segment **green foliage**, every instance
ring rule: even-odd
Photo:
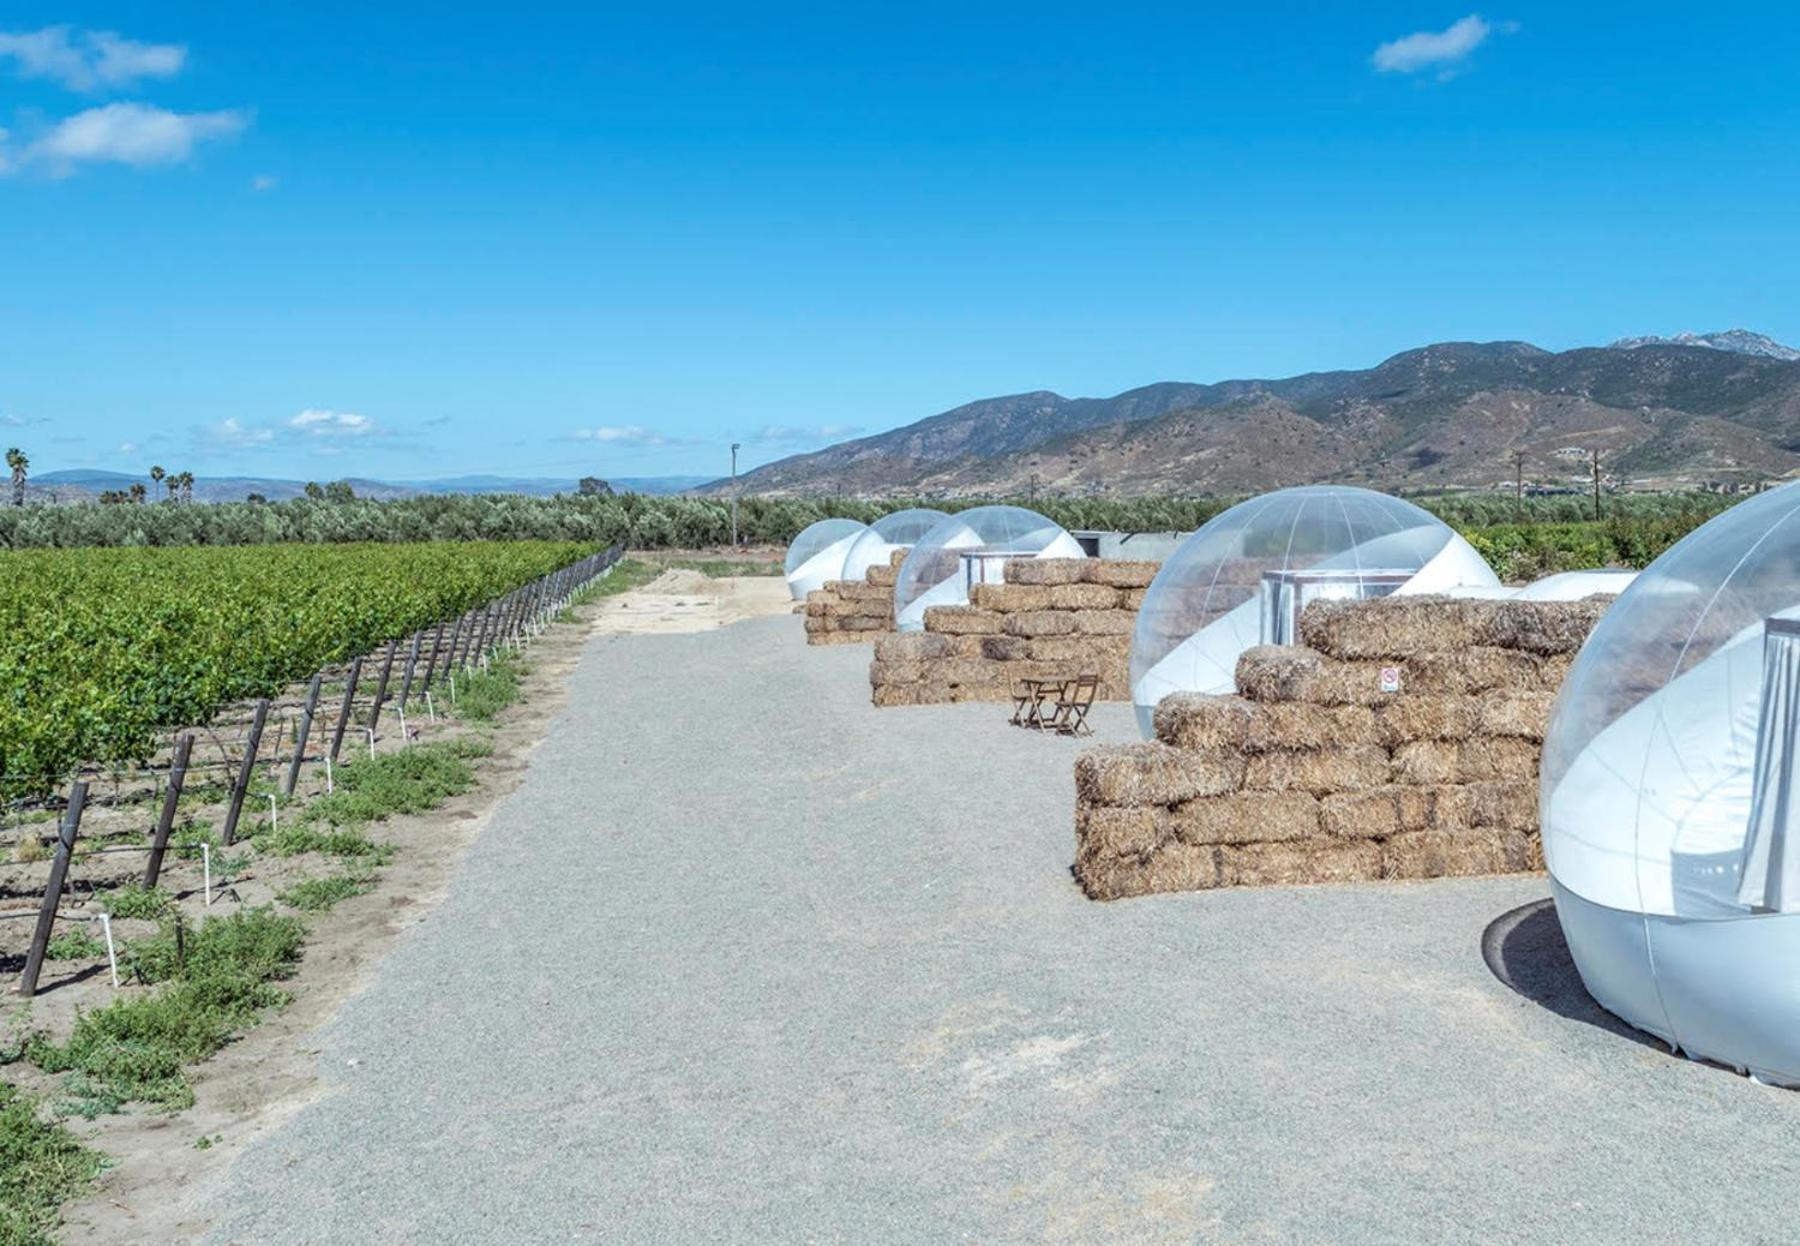
[[[373,889],[374,877],[367,873],[347,873],[335,875],[305,879],[278,893],[277,898],[283,904],[307,912],[327,911],[344,899],[363,894]]]
[[[96,898],[97,906],[114,918],[155,920],[165,915],[173,905],[173,897],[161,887],[146,889],[134,884],[124,884],[99,894]]]
[[[157,938],[132,945],[127,959],[142,980],[164,984],[152,993],[119,997],[105,1007],[80,1016],[67,1042],[59,1045],[39,1035],[27,1045],[27,1057],[46,1072],[68,1074],[66,1111],[90,1117],[136,1102],[171,1111],[191,1105],[194,1096],[184,1067],[211,1055],[262,1012],[287,998],[273,983],[290,975],[299,958],[304,929],[299,919],[264,908],[209,919],[196,931],[179,939],[173,922]]]
[[[316,548],[49,550],[0,553],[0,711],[0,775],[43,777],[13,789],[42,791],[77,763],[143,760],[159,726],[200,723],[226,703],[272,694],[289,682],[510,590],[582,555],[588,546],[559,542],[521,541]],[[106,509],[189,511],[204,507]]]
[[[474,789],[477,780],[470,761],[491,751],[485,742],[472,739],[455,739],[422,745],[349,763],[337,771],[336,791],[315,799],[299,816],[300,830],[322,826],[346,829],[381,820],[393,814],[414,814],[435,808],[449,798]]]
[[[59,961],[89,960],[105,955],[105,943],[95,936],[84,926],[73,926],[49,940],[46,949],[47,959]]]
[[[346,858],[366,858],[379,863],[390,861],[394,850],[392,846],[374,842],[358,829],[322,830],[315,826],[288,824],[273,834],[258,840],[259,848],[274,855],[285,857],[306,854],[316,854]]]
[[[458,717],[480,721],[491,721],[504,709],[516,702],[521,694],[521,667],[512,655],[502,654],[495,657],[486,671],[476,667],[457,676],[453,711]]]
[[[49,1234],[56,1226],[61,1205],[99,1175],[105,1163],[98,1153],[80,1144],[65,1127],[39,1119],[36,1103],[7,1084],[0,1083],[0,1246],[51,1246]]]

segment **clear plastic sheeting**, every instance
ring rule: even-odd
[[[838,579],[850,547],[868,526],[851,519],[835,518],[818,521],[801,531],[790,545],[785,562],[786,581],[793,599],[804,600],[809,592],[822,587],[826,581]]]
[[[1639,573],[1631,570],[1606,569],[1602,570],[1581,570],[1558,573],[1536,580],[1512,593],[1512,598],[1519,600],[1558,602],[1574,601],[1597,595],[1614,595],[1622,593],[1636,578]]]
[[[1235,691],[1236,663],[1244,650],[1262,643],[1290,643],[1300,611],[1313,600],[1369,598],[1397,593],[1440,593],[1462,588],[1498,595],[1505,592],[1491,568],[1472,547],[1440,520],[1409,502],[1370,490],[1346,486],[1306,486],[1263,494],[1224,511],[1189,537],[1163,567],[1147,591],[1133,635],[1130,664],[1133,699],[1142,733],[1150,739],[1155,706],[1168,694],[1184,691],[1224,694]]]
[[[1784,911],[1793,907],[1790,776],[1798,697],[1792,633],[1800,616],[1800,486],[1790,485],[1747,500],[1696,530],[1642,572],[1596,626],[1564,682],[1545,744],[1541,777],[1542,839],[1571,953],[1592,995],[1622,1018],[1696,1056],[1717,1060],[1785,1084],[1800,1082],[1800,974],[1800,915]]]
[[[1081,558],[1086,556],[1078,542],[1053,520],[1028,509],[1011,506],[982,506],[944,517],[919,539],[903,562],[896,584],[895,615],[898,631],[923,631],[925,611],[932,606],[967,604],[972,583],[999,580],[1004,562],[1012,558]]]
[[[916,544],[939,522],[947,517],[944,512],[928,508],[912,508],[887,514],[863,531],[850,546],[845,558],[840,579],[862,581],[870,568],[888,564],[893,554]]]

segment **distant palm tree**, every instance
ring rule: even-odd
[[[152,482],[152,489],[161,484],[167,474],[164,468],[159,465],[153,465],[150,470],[149,475]]]
[[[130,499],[133,504],[144,504],[147,493],[145,485],[141,482],[133,482],[129,490]]]
[[[171,502],[179,502],[180,477],[176,474],[168,474],[164,482]]]
[[[195,475],[190,471],[183,471],[180,475],[182,498],[183,503],[191,504],[193,499],[193,488],[195,481]]]
[[[11,472],[12,494],[12,505],[17,506],[24,506],[29,459],[23,451],[15,447],[7,450],[5,456],[5,463]]]

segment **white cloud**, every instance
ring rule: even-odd
[[[1452,76],[1458,66],[1489,38],[1496,28],[1478,15],[1468,15],[1439,32],[1421,31],[1378,45],[1371,61],[1378,72],[1414,73],[1426,69],[1438,69],[1440,78]],[[1512,29],[1504,24],[1501,29]]]
[[[668,437],[639,426],[602,426],[590,429],[579,429],[572,435],[576,440],[601,442],[623,446],[646,447],[660,447],[672,444]]]
[[[139,103],[116,103],[89,109],[62,120],[24,150],[24,159],[50,165],[57,173],[67,173],[81,163],[123,163],[137,168],[186,162],[197,143],[236,135],[249,123],[246,113],[234,110],[182,114]]]
[[[119,444],[117,451],[119,454],[126,455],[135,454],[141,448],[138,443],[130,441],[124,441]]]
[[[252,189],[257,192],[265,192],[274,188],[278,183],[278,179],[272,175],[264,174],[253,177],[250,184]]]
[[[206,438],[233,448],[246,448],[266,444],[274,440],[275,434],[271,428],[244,425],[236,417],[227,417],[208,426],[203,430]]]
[[[0,33],[0,57],[12,60],[19,77],[49,79],[68,89],[83,92],[130,85],[143,78],[167,78],[180,72],[186,61],[186,49],[184,45],[146,43],[128,39],[110,31],[77,31],[64,24],[32,32]]]
[[[375,432],[375,423],[371,418],[360,414],[319,409],[306,409],[287,420],[287,428],[310,437],[334,438],[365,436]]]

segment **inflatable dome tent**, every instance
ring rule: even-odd
[[[804,600],[809,592],[821,588],[826,581],[838,579],[846,554],[854,541],[868,526],[850,519],[834,518],[817,521],[801,531],[790,545],[785,562],[786,581],[793,599]]]
[[[943,518],[919,539],[902,564],[895,590],[895,626],[902,632],[923,630],[925,611],[931,606],[967,604],[973,584],[1001,582],[1004,563],[1011,558],[1083,558],[1086,554],[1077,541],[1053,521],[1033,511],[1015,506],[981,506]]]
[[[1227,509],[1190,536],[1164,564],[1146,592],[1133,635],[1130,657],[1131,693],[1142,733],[1153,738],[1152,715],[1161,698],[1178,691],[1233,693],[1237,660],[1245,649],[1261,644],[1293,643],[1300,610],[1313,600],[1370,598],[1397,593],[1435,593],[1462,587],[1501,593],[1498,578],[1478,553],[1440,520],[1411,503],[1374,491],[1347,486],[1304,486],[1267,493]]]
[[[858,535],[847,551],[839,579],[862,581],[871,567],[887,564],[895,551],[912,547],[936,524],[947,517],[944,512],[927,508],[912,508],[891,513],[881,518]]]
[[[1800,1084],[1800,803],[1795,777],[1800,745],[1800,486],[1790,484],[1741,503],[1697,529],[1643,571],[1595,627],[1563,685],[1547,734],[1541,774],[1542,836],[1559,918],[1573,959],[1589,992],[1606,1009],[1693,1057],[1714,1060],[1782,1085]]]

